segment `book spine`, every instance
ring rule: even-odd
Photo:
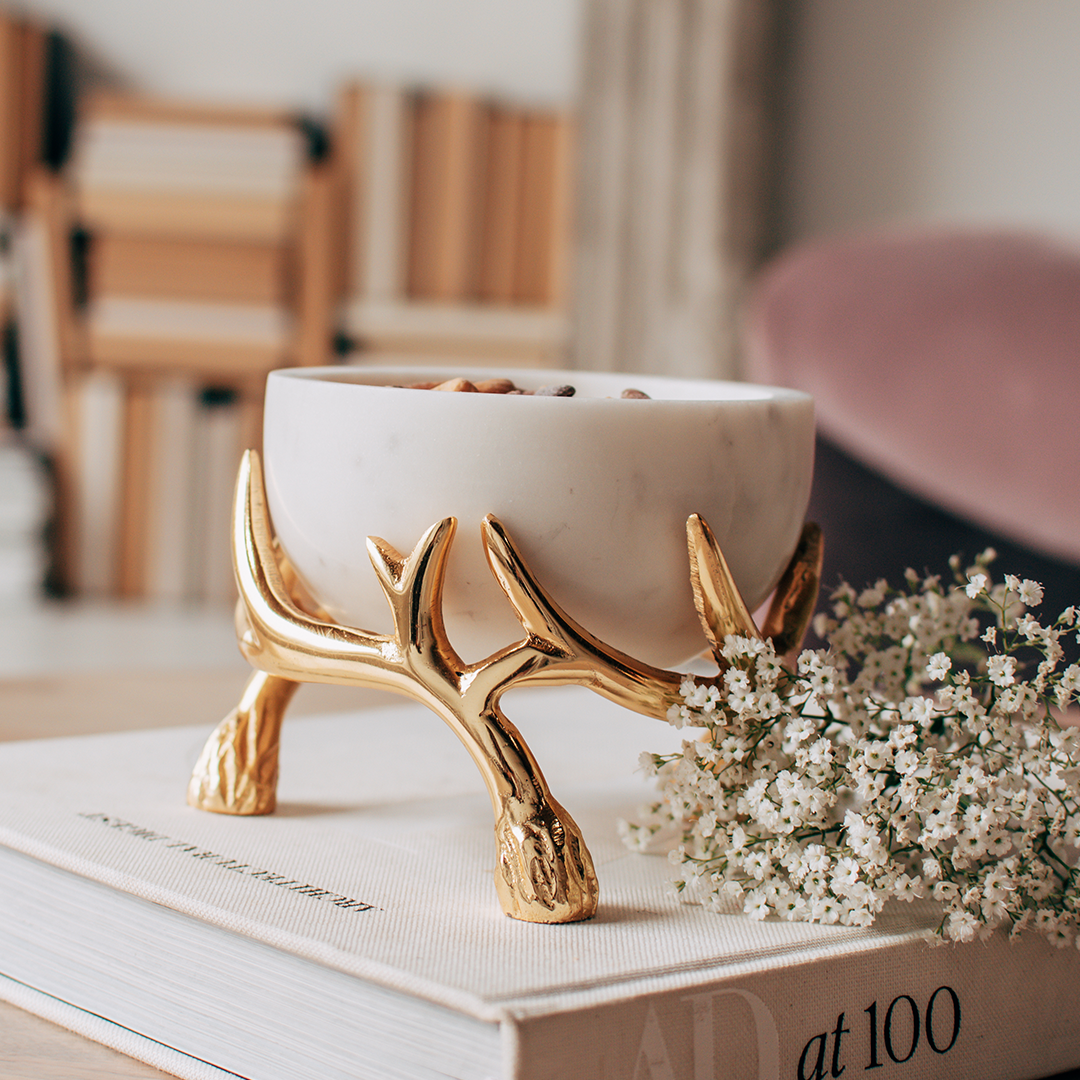
[[[70,389],[74,427],[72,466],[72,515],[74,519],[74,583],[81,595],[95,597],[115,595],[116,586],[116,552],[119,542],[120,481],[122,456],[123,388],[119,378],[106,372],[72,378]]]
[[[370,109],[368,87],[355,83],[347,83],[340,89],[335,106],[331,135],[330,154],[332,177],[330,200],[336,225],[330,257],[334,298],[339,302],[358,291],[362,284],[358,254],[361,246],[363,195],[363,166],[365,161]]]
[[[365,300],[383,303],[402,299],[405,291],[408,206],[411,200],[409,161],[411,141],[411,114],[409,97],[402,89],[392,86],[374,86],[368,91],[365,123],[357,169],[359,176],[354,192],[356,225],[352,271],[352,295]]]
[[[187,380],[161,380],[153,386],[154,431],[154,474],[149,493],[149,519],[147,523],[147,572],[144,591],[149,599],[167,601],[185,601],[190,599],[187,570],[193,541],[191,520],[195,479],[193,474],[196,391]]]
[[[1074,950],[1058,950],[1032,933],[1012,943],[1001,933],[987,942],[936,946],[916,935],[869,952],[855,949],[762,972],[749,962],[741,974],[696,986],[688,975],[684,989],[648,993],[614,1004],[568,1010],[537,1019],[521,1019],[514,1025],[506,1074],[518,1080],[555,1080],[562,1077],[642,1077],[696,1080],[820,1080],[866,1076],[912,1080],[1012,1080],[1047,1076],[1080,1064],[1080,1046],[1073,1021],[1080,998],[1080,960]]]
[[[481,142],[483,130],[481,103],[463,93],[420,93],[414,104],[412,172],[412,190],[407,293],[413,298],[441,301],[460,301],[474,296],[477,258],[476,239],[478,234],[482,191],[479,166],[483,159]]]
[[[522,197],[524,117],[517,111],[494,106],[487,111],[486,162],[484,172],[484,195],[477,288],[478,299],[497,304],[509,304],[514,300],[515,268]]]
[[[18,184],[19,117],[18,106],[18,52],[19,26],[13,17],[6,12],[0,11],[0,212],[10,214],[17,204]]]
[[[116,566],[117,596],[126,599],[143,598],[146,594],[151,487],[155,463],[155,424],[153,391],[147,383],[135,380],[125,387],[123,402],[120,496],[120,530]]]
[[[194,465],[193,545],[190,585],[191,594],[198,600],[223,603],[236,601],[231,556],[230,513],[236,476],[242,450],[241,443],[246,434],[240,396],[235,390],[207,389],[201,395],[196,412],[195,429],[197,455]]]
[[[232,242],[281,243],[289,238],[295,210],[294,199],[255,196],[191,193],[166,194],[144,190],[130,190],[89,187],[78,191],[78,212],[81,222],[88,228],[168,238],[224,239]]]
[[[25,438],[37,448],[47,452],[55,450],[63,438],[65,423],[62,402],[62,352],[59,287],[47,209],[34,208],[20,219],[14,231],[13,256],[15,267],[14,307],[19,334],[19,377],[25,414]]]
[[[569,179],[571,171],[570,152],[572,140],[571,123],[568,117],[552,114],[535,113],[526,117],[523,124],[522,144],[520,220],[514,270],[513,299],[520,304],[556,308],[565,301],[568,236],[569,232]]]
[[[159,238],[110,233],[92,237],[89,246],[89,287],[94,296],[119,296],[278,305],[284,302],[285,261],[284,250],[279,246],[255,243],[214,243],[184,238]]]
[[[328,162],[314,164],[305,174],[301,194],[301,227],[296,246],[297,277],[298,284],[295,308],[296,317],[290,361],[301,366],[317,366],[330,362],[331,330],[334,316],[335,280],[333,261],[334,240],[333,195],[334,172]]]
[[[21,206],[23,196],[22,187],[26,177],[42,160],[45,123],[48,38],[43,28],[32,23],[25,23],[20,27],[19,42],[19,83],[18,106],[19,110],[18,175],[16,198]]]

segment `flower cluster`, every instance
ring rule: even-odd
[[[940,936],[967,941],[1000,927],[1037,929],[1059,945],[1080,944],[1080,873],[1074,865],[1080,845],[1080,729],[1058,723],[1080,693],[1080,665],[1066,661],[1065,647],[1080,639],[1077,609],[1070,608],[1048,624],[1030,614],[1043,600],[1039,584],[1011,576],[993,584],[988,550],[965,573],[953,559],[954,584],[908,572],[905,589],[893,590],[884,581],[860,593],[843,584],[831,597],[832,615],[818,615],[814,629],[829,648],[803,651],[790,669],[766,641],[730,635],[722,646],[722,672],[712,679],[686,677],[667,717],[674,726],[699,729],[677,755],[642,754],[644,769],[657,776],[662,798],[623,830],[627,843],[645,849],[658,834],[674,832],[680,841],[669,856],[678,868],[677,890],[719,911],[738,905],[747,915],[867,926],[890,899],[931,898],[941,904]]]

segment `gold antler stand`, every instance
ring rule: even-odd
[[[534,578],[501,524],[489,515],[481,526],[489,566],[514,608],[527,636],[478,663],[464,664],[449,641],[443,624],[441,594],[455,520],[449,517],[431,527],[407,558],[378,538],[368,538],[369,555],[393,613],[394,632],[386,636],[335,624],[313,608],[271,536],[259,458],[250,451],[241,463],[234,514],[233,547],[240,598],[236,616],[241,650],[256,669],[239,704],[211,735],[192,774],[187,799],[195,807],[222,813],[261,814],[274,810],[280,725],[288,703],[300,682],[330,682],[389,689],[419,699],[448,723],[468,750],[484,778],[494,810],[498,863],[496,887],[505,914],[528,921],[551,923],[583,920],[595,914],[599,894],[591,858],[576,823],[550,793],[539,766],[519,732],[500,710],[500,697],[512,687],[529,684],[580,684],[632,710],[662,718],[678,697],[683,675],[641,663],[599,641],[564,613]],[[695,515],[686,523],[695,601],[716,658],[727,633],[761,636],[736,587],[709,526]],[[820,574],[821,540],[815,526],[808,526],[772,605],[766,629],[786,652],[801,640],[814,605]]]

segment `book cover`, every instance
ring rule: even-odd
[[[533,1080],[763,1078],[790,1080],[845,1076],[1025,1080],[1080,1064],[1074,1017],[1080,1001],[1080,955],[1032,937],[932,946],[933,907],[897,907],[868,929],[756,920],[685,905],[668,886],[668,860],[627,850],[616,825],[652,793],[634,768],[639,750],[664,748],[680,733],[573,688],[512,692],[505,706],[536,754],[557,797],[578,820],[597,865],[602,907],[593,921],[557,926],[522,923],[502,916],[492,881],[495,859],[490,806],[465,750],[434,716],[407,704],[285,723],[279,812],[263,819],[202,814],[182,803],[188,772],[211,726],[9,744],[0,755],[0,996],[184,1076],[257,1078],[458,1077]]]

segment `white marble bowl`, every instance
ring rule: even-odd
[[[276,534],[310,591],[337,621],[380,633],[391,630],[388,608],[366,552],[365,537],[375,534],[407,554],[430,525],[447,516],[457,517],[458,527],[448,565],[443,607],[450,641],[466,661],[479,660],[522,637],[521,626],[486,565],[478,526],[488,512],[502,520],[535,575],[562,608],[592,634],[636,658],[661,666],[674,666],[701,652],[706,643],[693,603],[685,531],[687,516],[698,512],[712,527],[751,610],[767,598],[795,548],[803,523],[812,477],[814,424],[811,398],[801,392],[743,384],[592,372],[514,371],[507,373],[524,389],[569,382],[578,391],[572,398],[440,392],[400,388],[400,384],[459,375],[475,379],[492,376],[491,370],[340,367],[274,371],[268,378],[264,431],[264,458],[269,506]],[[647,392],[649,400],[619,399],[628,386]]]

